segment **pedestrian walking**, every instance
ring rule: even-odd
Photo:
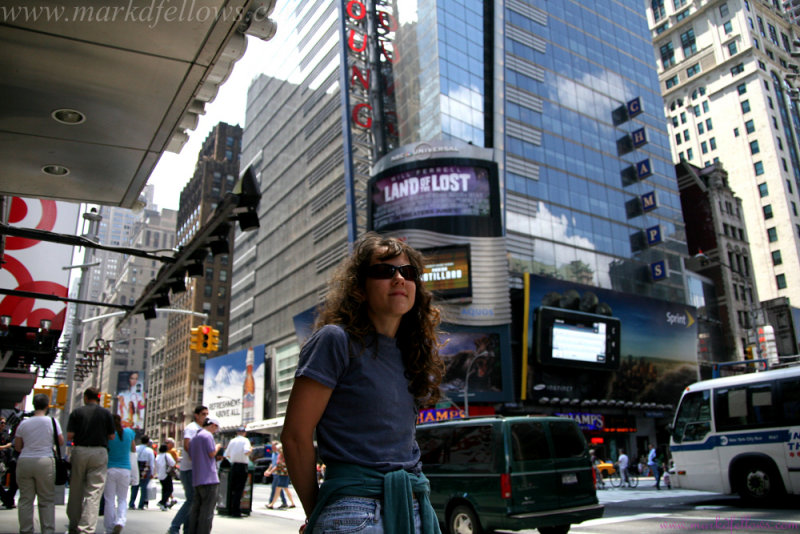
[[[438,352],[437,328],[441,314],[432,304],[432,295],[420,278],[424,266],[421,254],[403,241],[369,232],[354,245],[354,253],[339,266],[331,283],[314,332],[302,348],[281,436],[289,474],[306,512],[308,534],[335,530],[341,523],[371,525],[365,532],[392,531],[407,534],[419,527],[422,534],[439,533],[439,525],[429,500],[430,486],[421,469],[419,448],[415,441],[415,426],[418,407],[438,402],[444,367]],[[325,482],[319,487],[316,481],[314,435],[315,429],[320,458],[327,465]],[[395,490],[384,494],[384,485]]]
[[[202,427],[200,427],[208,415],[208,408],[202,405],[197,405],[193,412],[194,421],[185,427],[183,435],[183,452],[180,463],[180,480],[184,491],[185,501],[179,509],[172,521],[167,534],[178,534],[182,525],[184,534],[188,534],[188,520],[192,505],[194,492],[192,473],[192,463],[189,451],[190,441]]]
[[[661,473],[659,463],[660,465],[660,461],[657,456],[657,452],[655,444],[650,444],[650,449],[647,460],[648,466],[650,470],[655,478],[655,486],[657,490],[660,490],[660,483]]]
[[[211,531],[215,507],[217,502],[219,485],[219,479],[217,471],[216,457],[221,448],[221,444],[215,444],[214,435],[219,429],[219,423],[216,418],[210,417],[203,422],[202,428],[192,439],[189,445],[189,450],[193,464],[193,473],[194,496],[190,513],[188,534],[209,534]]]
[[[233,517],[241,517],[241,501],[247,479],[248,463],[252,448],[250,441],[246,437],[246,428],[242,426],[237,429],[237,436],[230,441],[225,451],[225,456],[231,464],[230,485],[230,500],[228,504],[229,515]]]
[[[288,508],[295,508],[296,506],[293,497],[289,488],[289,478],[284,456],[282,451],[282,447],[279,443],[277,446],[278,455],[278,459],[275,465],[267,472],[273,475],[274,479],[277,479],[277,489],[283,499],[284,503],[286,502],[285,496],[288,496],[292,504]],[[267,506],[267,508],[273,509],[279,495],[274,495],[271,501]],[[280,507],[282,509],[287,508],[285,504]]]
[[[143,510],[149,505],[147,493],[148,493],[147,487],[151,479],[155,478],[155,455],[151,447],[148,435],[143,435],[140,439],[140,445],[136,446],[137,461],[139,472],[139,482],[138,486],[132,486],[129,505],[129,509],[135,509],[135,503],[138,492],[140,492],[138,510]]]
[[[108,441],[113,438],[115,431],[112,415],[109,411],[99,405],[100,393],[98,389],[91,387],[84,392],[84,406],[75,409],[69,416],[67,427],[67,440],[73,442],[70,460],[71,464],[69,495],[67,509],[67,514],[69,521],[69,534],[94,534],[98,518],[99,505],[106,479],[108,456]]]
[[[34,497],[38,502],[39,520],[42,534],[53,534],[55,529],[55,506],[54,502],[55,480],[55,459],[54,446],[57,441],[60,447],[65,443],[60,426],[56,420],[47,416],[49,397],[44,394],[36,394],[33,399],[34,415],[22,421],[16,429],[14,446],[19,455],[17,460],[16,479],[20,494],[18,504],[19,534],[34,534],[34,518],[33,507]]]
[[[279,442],[276,440],[271,443],[271,464],[269,469],[265,472],[265,476],[272,475],[271,488],[268,506],[273,503],[276,493],[279,494],[281,499],[283,508],[287,507],[287,501],[284,493],[278,490],[278,477],[273,474],[278,462],[278,448]]]
[[[159,454],[156,460],[156,475],[161,485],[162,493],[162,497],[158,504],[160,509],[165,512],[168,508],[173,491],[173,485],[172,474],[176,465],[175,461],[172,456],[168,451],[168,445],[162,444],[159,448]]]
[[[128,503],[127,498],[131,475],[131,453],[135,453],[135,432],[130,428],[123,428],[121,417],[117,413],[113,417],[115,432],[113,437],[108,443],[108,467],[104,495],[104,526],[106,534],[119,534],[123,529],[126,523]]]
[[[4,508],[13,510],[16,506],[14,502],[17,491],[16,473],[17,461],[19,454],[15,449],[13,445],[14,437],[16,430],[20,422],[20,418],[15,412],[6,418],[2,418],[2,425],[0,425],[0,453],[5,469],[3,476],[8,478],[8,488],[5,488],[3,483],[0,483],[0,499]]]

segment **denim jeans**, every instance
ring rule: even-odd
[[[278,485],[278,475],[273,474],[271,485],[271,489],[270,496],[268,502],[269,504],[273,501]],[[287,506],[286,496],[281,491],[280,496],[283,506]]]
[[[180,508],[173,519],[169,529],[172,534],[178,534],[182,524],[184,528],[184,534],[188,533],[188,519],[192,504],[194,492],[192,477],[192,470],[180,471],[180,479],[185,495],[185,501]]]
[[[341,534],[384,534],[382,507],[383,503],[381,499],[362,497],[343,497],[326,506],[320,514],[314,526],[314,534],[336,533]],[[418,500],[413,502],[415,534],[421,534],[421,520]]]

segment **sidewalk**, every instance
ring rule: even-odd
[[[601,504],[625,501],[659,498],[665,498],[695,496],[710,496],[717,495],[716,493],[696,490],[691,490],[676,488],[673,486],[670,490],[661,480],[661,489],[657,490],[655,486],[655,478],[651,476],[646,477],[639,477],[639,485],[635,488],[621,487],[615,488],[608,482],[605,483],[605,488],[598,488],[597,493],[598,499]]]

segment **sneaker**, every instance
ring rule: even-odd
[[[167,511],[168,507],[161,503],[158,503],[159,509],[162,511]]]
[[[122,532],[123,528],[123,526],[121,525],[115,525],[112,531],[112,534],[119,534]]]

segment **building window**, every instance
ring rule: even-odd
[[[700,67],[698,62],[687,69],[687,77],[691,77],[695,75],[700,73]]]
[[[701,152],[705,155],[708,151],[707,143],[704,141],[702,142],[701,143]]]
[[[776,250],[771,253],[773,263],[774,267],[782,264],[781,250]]]
[[[774,129],[778,130],[778,124],[776,118],[777,117],[771,116]]]
[[[768,196],[768,187],[766,182],[761,182],[763,183],[758,184],[759,193],[761,198]]]
[[[729,15],[729,11],[728,7],[726,3],[724,3],[719,6],[719,12],[721,17],[726,17]]]
[[[670,41],[660,47],[660,51],[662,63],[662,65],[665,70],[676,63],[674,50],[672,41]]]
[[[759,161],[755,163],[754,164],[754,169],[756,176],[764,174],[764,171],[763,162]]]
[[[680,145],[682,142],[681,134],[680,133],[676,133],[678,134],[675,134],[675,140],[677,145]]]
[[[730,71],[733,76],[737,75],[743,72],[744,71],[744,67],[742,63],[740,63],[730,68]]]
[[[709,139],[709,145],[711,150],[715,150],[717,147],[716,141],[714,137],[713,137]]]
[[[703,123],[699,121],[697,125],[698,133],[701,134],[705,133],[705,128]]]
[[[690,140],[690,136],[689,131],[688,129],[685,129],[683,133],[683,135],[684,141],[688,141]]]
[[[766,71],[766,65],[763,61],[759,60],[757,62],[758,66],[761,70]]]
[[[783,145],[782,141],[780,137],[777,137],[776,139],[779,150],[783,151]]]
[[[773,101],[772,101],[771,97],[767,97],[768,105],[770,109],[774,109]]]
[[[746,113],[750,112],[750,107],[749,100],[743,100],[741,103],[741,109],[743,113]]]
[[[723,24],[723,28],[726,34],[731,34],[732,32],[732,24],[730,20],[728,21],[727,21]]]
[[[685,112],[681,112],[680,114],[681,124],[685,124],[686,122],[686,114]]]
[[[666,16],[666,14],[663,0],[651,0],[651,7],[653,12],[654,20],[656,22],[660,20]]]
[[[782,164],[782,168],[783,166],[784,171],[788,172],[788,166],[785,158],[781,158]]]
[[[739,85],[738,84],[737,89],[739,94],[741,95],[746,93],[747,92],[747,88],[746,83],[743,83]]]
[[[773,211],[770,203],[762,208],[764,217],[765,221],[766,220],[773,218]]]
[[[689,29],[681,35],[681,41],[684,57],[687,58],[697,52],[695,34],[693,29]]]
[[[695,105],[692,109],[693,109],[693,114],[696,116],[694,117],[699,117],[701,114],[700,106],[699,105]]]
[[[689,160],[693,159],[693,150],[694,149],[690,148],[686,151],[688,161]]]
[[[787,285],[786,281],[785,276],[784,274],[779,274],[776,276],[776,280],[777,288],[780,289],[786,289]]]
[[[711,118],[707,118],[705,122],[706,128],[709,132],[713,129],[713,125],[712,120]]]
[[[739,130],[738,128],[734,128],[733,132],[735,137],[738,137],[739,135]]]
[[[675,75],[671,78],[666,80],[666,88],[669,89],[675,86],[679,83],[678,77],[679,76]]]
[[[793,194],[793,191],[791,181],[787,179],[786,182],[787,189],[789,193],[789,194]]]
[[[681,12],[676,15],[676,22],[678,22],[688,17],[691,12],[692,11],[688,9]]]
[[[798,212],[796,204],[792,200],[791,204],[792,210],[794,216],[798,216]]]
[[[734,56],[737,52],[737,45],[735,41],[732,42],[728,44],[728,48],[730,56]]]
[[[759,145],[757,140],[753,140],[755,141],[750,142],[750,146],[751,154],[756,154],[760,152],[760,150]]]
[[[669,24],[662,24],[662,25],[657,27],[656,29],[656,33],[659,35],[665,31],[669,28]]]
[[[672,120],[673,127],[678,127],[679,123],[678,121],[678,117],[676,116],[674,116],[670,119]]]
[[[768,239],[769,242],[776,242],[778,239],[777,233],[777,229],[774,227],[772,227],[767,229]]]

